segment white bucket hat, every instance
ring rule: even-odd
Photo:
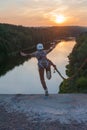
[[[43,50],[44,48],[42,43],[38,43],[36,47],[38,51],[39,50]]]

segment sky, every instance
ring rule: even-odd
[[[87,0],[0,0],[0,23],[6,23],[19,25],[28,26],[61,26],[74,25],[83,26],[87,26]],[[60,18],[61,16],[62,18]],[[62,21],[60,20],[62,19]]]

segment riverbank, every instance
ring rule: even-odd
[[[87,39],[87,32],[85,33],[83,33],[79,35],[76,39],[76,43],[71,52],[68,56],[68,60],[69,62],[66,66],[66,74],[69,78],[69,80],[65,80],[61,83],[60,88],[60,93],[87,93],[87,41],[86,43]]]
[[[70,130],[86,130],[87,128],[87,95],[85,94],[57,94],[53,94],[48,97],[46,97],[43,95],[38,95],[40,94],[34,95],[23,95],[19,94],[17,95],[0,95],[0,130],[65,130],[63,129]]]

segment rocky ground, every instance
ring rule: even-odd
[[[43,95],[24,95],[18,94],[16,95],[0,95],[0,130],[87,130],[87,95],[85,94],[60,94],[56,95],[55,93],[53,96],[53,94],[48,97],[46,97]]]

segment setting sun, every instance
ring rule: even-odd
[[[57,15],[55,21],[57,23],[61,23],[65,22],[66,18],[62,15]]]

